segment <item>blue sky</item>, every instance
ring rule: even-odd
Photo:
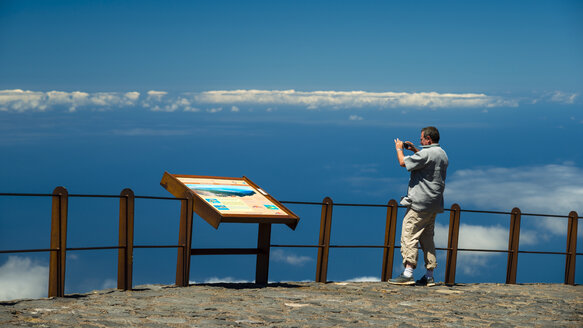
[[[404,195],[409,174],[397,164],[393,141],[394,137],[418,142],[421,127],[437,125],[450,160],[446,192],[446,206],[456,203],[467,209],[509,210],[518,205],[523,212],[567,215],[571,209],[583,213],[583,156],[577,144],[583,135],[583,5],[576,1],[421,1],[406,3],[386,1],[203,1],[192,2],[120,1],[0,1],[0,112],[1,192],[49,193],[62,184],[73,194],[117,194],[129,186],[137,195],[171,195],[158,185],[164,171],[179,174],[248,177],[280,200],[319,201],[329,195],[335,202],[383,204]],[[49,247],[50,199],[0,197],[0,250]],[[117,203],[113,200],[71,199],[68,244],[73,247],[113,245],[117,242]],[[0,255],[0,299],[45,296],[48,254]],[[115,251],[70,252],[67,265],[67,293],[116,286]],[[384,212],[376,208],[334,208],[333,243],[379,245],[383,240]],[[175,201],[139,201],[136,205],[136,244],[176,244],[179,207]],[[251,281],[254,276],[254,258],[246,256],[206,257],[193,257],[191,281]],[[508,217],[463,214],[460,243],[467,248],[507,248]],[[380,279],[381,254],[378,250],[332,250],[329,280]],[[566,220],[524,217],[520,249],[565,251]],[[253,247],[257,226],[224,224],[217,230],[195,217],[194,247]],[[270,280],[314,280],[316,250],[272,249]],[[506,257],[499,254],[470,253],[459,257],[458,282],[504,282]],[[134,283],[173,283],[176,250],[137,251],[135,256]],[[520,254],[518,282],[563,282],[564,256]],[[271,239],[274,244],[317,244],[319,207],[289,205],[302,218],[296,232],[276,225]],[[445,247],[448,219],[445,213],[437,218],[436,242]],[[445,254],[438,255],[437,279],[444,280]],[[580,261],[575,279],[581,284],[583,269]],[[8,286],[20,286],[16,293]]]

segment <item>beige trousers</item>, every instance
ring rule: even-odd
[[[423,250],[426,269],[432,270],[437,267],[435,246],[434,241],[434,225],[437,212],[418,212],[409,208],[403,220],[401,238],[401,254],[403,258],[403,265],[405,266],[407,262],[416,268],[418,256],[418,242]]]

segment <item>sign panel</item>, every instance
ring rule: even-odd
[[[280,208],[272,201],[265,196],[268,194],[261,189],[253,187],[246,181],[242,179],[229,179],[203,178],[177,177],[177,179],[183,183],[207,203],[212,206],[222,214],[260,215],[289,216],[286,212]]]
[[[176,197],[181,198],[188,192],[195,196],[195,212],[216,228],[221,222],[270,223],[285,223],[294,230],[299,219],[296,215],[246,177],[238,178],[216,177],[188,175],[180,175],[170,174],[166,172],[160,184]]]

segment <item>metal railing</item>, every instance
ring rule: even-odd
[[[132,290],[133,262],[133,248],[178,248],[176,279],[176,285],[187,286],[190,268],[190,256],[199,254],[201,250],[190,249],[192,237],[192,226],[193,204],[191,197],[182,198],[145,196],[135,196],[131,189],[125,189],[118,195],[103,195],[69,194],[64,187],[56,187],[52,194],[26,193],[0,193],[0,196],[27,197],[52,197],[50,248],[40,249],[0,250],[0,254],[9,253],[50,252],[49,279],[49,297],[64,297],[66,251],[118,249],[118,272],[117,289]],[[516,284],[518,253],[566,255],[564,284],[574,285],[576,256],[583,254],[576,252],[578,215],[574,210],[566,216],[544,214],[522,213],[518,207],[509,212],[470,210],[463,210],[455,203],[450,209],[446,209],[450,214],[447,248],[435,248],[447,252],[445,275],[445,283],[449,285],[455,284],[456,265],[458,252],[490,252],[507,253],[506,284]],[[270,244],[266,249],[230,249],[230,254],[269,254],[269,247],[306,248],[318,248],[315,282],[327,282],[329,252],[330,248],[370,248],[383,249],[381,281],[386,281],[392,277],[394,254],[399,245],[395,245],[397,214],[399,208],[405,208],[392,199],[386,204],[358,204],[342,203],[334,204],[331,198],[327,197],[321,202],[281,201],[281,203],[314,206],[321,206],[320,226],[318,244],[314,245]],[[120,199],[119,212],[119,241],[117,246],[83,247],[67,248],[67,237],[68,199],[75,198],[116,198]],[[169,200],[181,202],[179,241],[177,245],[134,245],[134,213],[135,199]],[[378,207],[387,208],[384,245],[330,245],[333,208],[341,206],[354,207]],[[459,248],[458,243],[461,212],[506,215],[510,216],[509,242],[507,250],[478,249]],[[524,251],[519,250],[520,223],[522,216],[548,217],[568,219],[567,244],[565,252]],[[227,254],[217,249],[207,254]]]
[[[510,212],[474,210],[462,210],[458,204],[453,204],[450,209],[444,209],[450,213],[450,218],[448,236],[448,243],[446,248],[436,248],[436,250],[443,250],[447,252],[446,260],[445,283],[449,285],[455,284],[456,265],[458,252],[481,252],[504,253],[508,254],[506,278],[506,284],[516,284],[518,253],[566,255],[564,284],[575,285],[575,271],[576,255],[583,255],[583,253],[576,253],[577,239],[578,213],[572,210],[567,216],[550,214],[522,213],[519,208],[515,208]],[[316,282],[326,282],[329,252],[329,248],[379,248],[383,249],[381,281],[386,281],[392,277],[393,262],[395,249],[401,247],[395,245],[397,213],[399,208],[407,208],[399,205],[395,200],[390,200],[387,205],[371,204],[358,204],[342,203],[334,204],[331,198],[327,197],[320,203],[310,202],[280,201],[285,204],[322,205],[319,245],[270,245],[274,247],[301,247],[318,248]],[[383,245],[336,245],[330,244],[332,210],[334,206],[383,207],[387,208],[385,231],[385,240]],[[460,221],[462,212],[502,215],[510,215],[509,244],[507,250],[480,249],[474,248],[458,248]],[[547,217],[568,219],[567,240],[566,252],[530,251],[519,250],[520,223],[522,216]]]

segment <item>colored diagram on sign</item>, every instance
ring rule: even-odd
[[[207,196],[228,197],[230,196],[239,197],[253,196],[256,192],[252,187],[248,186],[217,185],[193,184],[187,184],[187,188],[188,187],[193,190],[198,194],[202,196]]]
[[[196,177],[180,177],[179,179],[190,189],[215,209],[223,214],[229,214],[234,215],[238,214],[249,215],[257,215],[284,216],[288,214],[269,199],[264,191],[256,189],[242,180],[204,178]]]

